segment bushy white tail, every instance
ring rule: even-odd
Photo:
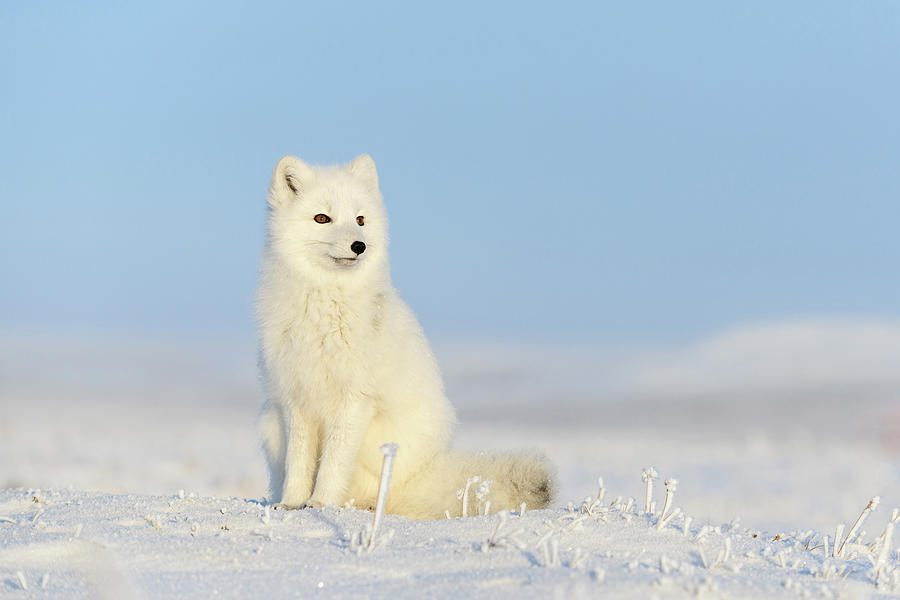
[[[392,489],[388,501],[388,511],[412,518],[428,519],[444,518],[448,512],[451,517],[462,516],[463,512],[470,516],[479,514],[479,510],[484,510],[484,504],[489,500],[491,513],[504,509],[518,510],[523,502],[530,509],[546,508],[551,503],[554,493],[554,477],[546,459],[539,455],[521,454],[500,454],[449,452],[437,457],[399,489]],[[486,480],[490,480],[488,494],[478,494],[478,487]],[[464,490],[471,478],[477,478],[463,498],[458,497],[458,490]]]

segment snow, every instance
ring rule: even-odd
[[[372,522],[373,514],[343,507],[278,512],[264,505],[265,469],[253,425],[260,401],[253,351],[240,343],[133,343],[126,340],[63,340],[5,336],[0,352],[0,598],[315,597],[592,597],[863,597],[900,595],[900,554],[878,542],[900,502],[899,330],[895,324],[806,322],[737,330],[686,347],[624,351],[552,346],[478,347],[438,346],[449,393],[460,411],[457,446],[484,449],[530,448],[545,452],[558,469],[559,497],[553,509],[510,515],[498,531],[499,515],[419,522],[385,514],[374,552],[357,552],[351,541]],[[839,523],[847,533],[876,494],[882,499],[860,527],[859,543],[847,544],[843,558],[830,557]],[[643,468],[659,471],[653,487],[653,515],[645,515]],[[665,527],[657,529],[669,479],[678,479]],[[791,379],[789,364],[803,365],[802,375]],[[592,507],[602,477],[604,501]]]
[[[900,567],[894,555],[875,573],[876,554],[861,544],[851,545],[842,559],[825,552],[823,534],[806,531],[770,536],[734,523],[712,526],[697,524],[685,530],[683,517],[659,531],[654,527],[659,517],[635,512],[634,503],[583,505],[571,508],[514,513],[497,532],[500,515],[418,522],[386,514],[382,528],[393,532],[388,541],[370,553],[353,551],[352,537],[371,523],[373,514],[349,508],[328,507],[298,511],[276,511],[256,500],[175,494],[168,496],[107,494],[95,492],[17,489],[0,492],[3,543],[0,549],[0,596],[18,598],[25,587],[41,588],[42,598],[292,597],[380,597],[403,598],[460,596],[494,598],[588,596],[601,591],[622,598],[679,597],[709,593],[731,597],[836,597],[850,593],[900,592]]]

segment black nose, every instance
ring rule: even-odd
[[[358,255],[362,254],[366,248],[366,244],[360,241],[356,241],[351,244],[350,248],[353,252]]]

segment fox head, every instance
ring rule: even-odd
[[[348,164],[328,167],[312,166],[293,156],[284,156],[276,165],[269,191],[269,247],[285,264],[308,278],[331,280],[335,278],[348,282],[366,280],[373,276],[387,273],[387,255],[388,237],[387,222],[374,161],[367,155],[362,155]]]

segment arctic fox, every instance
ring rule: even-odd
[[[516,509],[524,502],[531,508],[547,507],[552,497],[552,477],[547,463],[540,456],[470,454],[448,450],[455,414],[445,395],[438,366],[418,322],[391,284],[388,259],[388,228],[374,161],[366,154],[345,165],[316,168],[288,155],[276,165],[269,191],[268,242],[264,256],[258,298],[258,313],[262,346],[262,368],[267,397],[259,421],[270,474],[270,501],[288,509],[352,503],[358,508],[374,508],[382,462],[381,445],[393,441],[399,446],[385,511],[413,518],[438,518],[461,515],[462,505],[457,493],[473,475],[492,481],[488,496],[492,509]],[[471,493],[467,513],[475,514],[475,493]]]

